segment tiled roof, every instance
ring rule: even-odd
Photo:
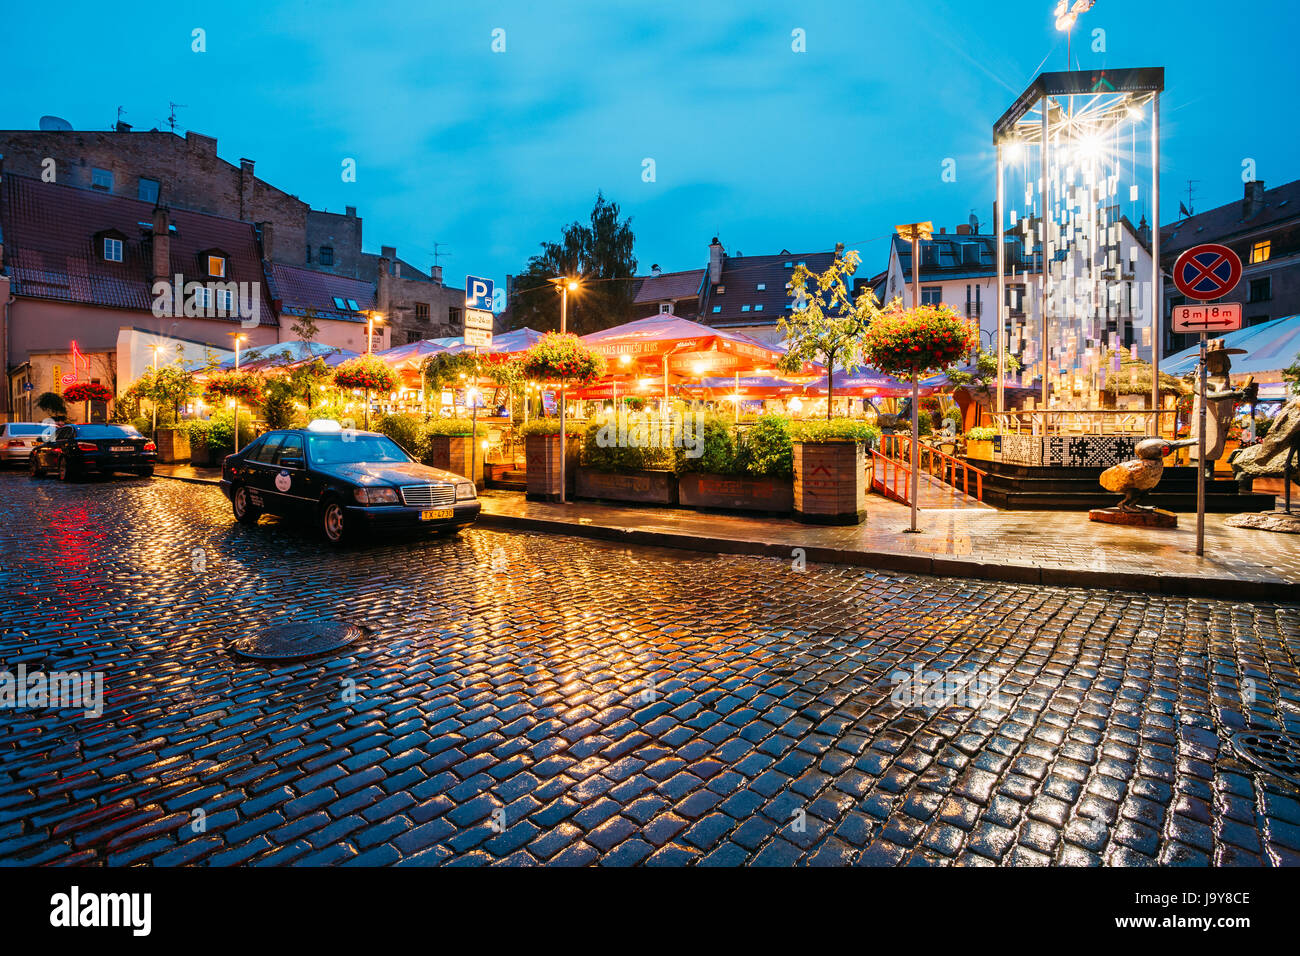
[[[112,308],[152,312],[152,237],[153,204],[126,197],[8,174],[0,185],[0,226],[5,242],[5,262],[14,294]],[[200,254],[219,249],[227,258],[226,282],[255,283],[262,293],[261,325],[277,325],[266,290],[258,243],[251,223],[177,209],[171,210],[170,275],[182,273],[188,281],[209,281]],[[105,261],[99,243],[106,233],[122,240],[122,262]],[[240,321],[237,316],[214,321]]]
[[[365,281],[273,262],[269,274],[272,293],[280,313],[286,315],[303,316],[309,308],[319,317],[328,319],[361,322],[367,321],[361,311],[375,309],[375,286]],[[350,299],[357,303],[357,312],[347,308],[340,309],[333,300],[337,297],[346,303]]]
[[[922,242],[921,278],[956,278],[990,275],[996,272],[996,238],[993,234],[982,235],[937,234],[932,240]],[[892,240],[905,278],[910,282],[912,274],[911,242],[894,233]],[[1013,243],[1008,239],[1008,249]]]
[[[1196,215],[1161,229],[1161,261],[1172,257],[1196,244],[1228,240],[1240,234],[1300,219],[1300,179],[1265,191],[1263,207],[1248,219],[1243,217],[1243,198]]]
[[[834,261],[834,252],[732,257],[724,259],[720,282],[707,290],[700,320],[714,326],[730,325],[774,325],[781,316],[790,314],[791,298],[786,288],[795,265],[802,263],[813,272],[824,272]]]
[[[703,268],[641,277],[634,299],[635,304],[654,303],[693,297],[699,295],[705,272]]]

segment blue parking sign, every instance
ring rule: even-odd
[[[492,280],[486,278],[466,276],[466,297],[465,308],[470,309],[488,311],[492,311],[494,284]]]

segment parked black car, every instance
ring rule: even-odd
[[[473,482],[461,476],[420,464],[391,439],[378,433],[344,430],[335,422],[317,421],[307,428],[270,431],[239,452],[224,458],[220,487],[232,503],[235,518],[242,523],[255,523],[263,512],[284,516],[302,516],[316,520],[328,542],[339,545],[363,530],[427,528],[452,531],[474,522],[481,510]]]
[[[145,437],[130,424],[66,424],[58,427],[51,440],[40,442],[29,455],[33,477],[42,477],[53,470],[61,480],[68,481],[92,474],[108,474],[114,472],[127,472],[142,476],[152,476],[157,457],[155,443]]]

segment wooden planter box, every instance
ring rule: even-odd
[[[434,435],[430,437],[430,450],[427,463],[432,467],[439,468],[467,478],[471,477],[471,456],[473,455],[474,480],[477,486],[481,488],[483,484],[484,455],[480,449],[476,454],[474,448],[474,439],[468,436]]]
[[[215,449],[205,443],[192,445],[190,457],[190,464],[196,467],[210,467],[220,462],[223,456]]]
[[[794,511],[796,519],[806,523],[825,524],[859,524],[865,519],[868,486],[865,443],[848,441],[812,442],[795,441],[793,445],[794,467]]]
[[[666,471],[605,472],[586,467],[578,467],[575,497],[665,505],[677,504],[677,483],[675,475]]]
[[[967,440],[966,455],[968,458],[987,461],[993,461],[994,447],[994,442],[991,440]]]
[[[793,510],[793,483],[791,479],[771,478],[756,478],[744,476],[728,476],[706,473],[689,473],[677,477],[678,500],[681,505],[695,508],[751,511],[780,514],[787,514]]]
[[[558,501],[560,497],[560,435],[527,435],[525,439],[526,485],[526,499],[540,501]],[[569,436],[566,460],[566,489],[569,495],[573,493],[578,465],[581,440],[578,436]]]
[[[191,458],[191,450],[188,435],[185,431],[175,428],[158,428],[154,438],[157,449],[157,457],[159,462],[165,463],[188,462]]]

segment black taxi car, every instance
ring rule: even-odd
[[[239,522],[254,524],[263,513],[314,518],[329,543],[340,544],[366,530],[429,529],[456,530],[475,521],[481,511],[474,484],[464,477],[418,463],[391,438],[377,433],[342,429],[337,422],[318,420],[306,428],[270,431],[224,460],[220,484]]]
[[[32,450],[29,459],[32,476],[39,478],[54,470],[62,481],[71,481],[92,474],[106,475],[116,472],[127,472],[143,477],[152,476],[157,457],[156,446],[131,425],[103,423],[76,423],[61,425],[47,441],[44,437]]]

